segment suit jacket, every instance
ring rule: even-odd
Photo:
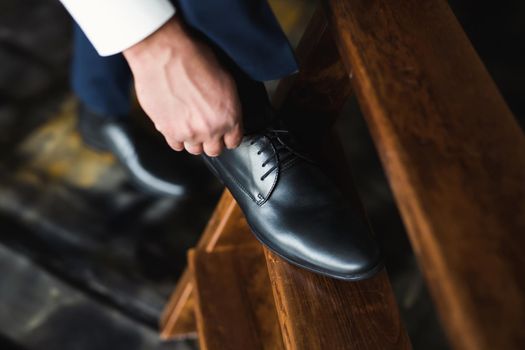
[[[61,0],[95,47],[102,56],[118,53],[140,41],[155,31],[178,11],[188,25],[206,37],[226,54],[246,73],[252,78],[260,81],[277,79],[295,72],[298,68],[290,45],[275,18],[266,0],[175,0],[163,0]]]

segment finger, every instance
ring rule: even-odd
[[[202,154],[203,150],[203,146],[202,143],[194,143],[184,142],[184,147],[187,151],[189,153],[194,155],[198,155]]]
[[[215,157],[219,155],[224,149],[224,142],[222,137],[207,141],[207,142],[203,143],[203,149],[206,154],[207,155],[211,157]]]
[[[243,133],[242,126],[238,124],[237,126],[228,132],[224,135],[224,142],[227,148],[229,149],[233,149],[239,146],[242,141],[243,135]]]
[[[177,141],[170,137],[170,138],[167,137],[163,135],[166,142],[169,146],[171,148],[176,151],[180,151],[184,150],[184,144],[181,142]]]
[[[182,142],[174,141],[169,141],[168,143],[171,148],[176,151],[183,151],[185,148],[183,143]]]
[[[176,151],[183,151],[184,149],[184,145],[181,141],[177,141],[177,139],[174,135],[165,133],[160,131],[160,127],[159,129],[156,124],[155,126],[166,142],[170,148],[171,148]]]

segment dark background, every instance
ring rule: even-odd
[[[123,171],[110,155],[94,153],[83,146],[75,130],[75,100],[69,91],[68,68],[70,57],[70,19],[57,0],[0,0],[0,349],[98,349],[193,349],[196,345],[191,341],[160,343],[157,334],[157,320],[185,262],[185,251],[195,243],[219,195],[219,190],[187,200],[172,198],[157,198],[139,192],[130,185]],[[362,118],[344,116],[338,126],[344,137],[347,155],[352,164],[355,180],[385,253],[394,289],[415,349],[448,349],[423,281],[412,254],[388,186]],[[525,3],[518,1],[495,2],[451,1],[450,4],[522,126],[525,120],[524,85]],[[294,43],[312,8],[312,2],[281,0],[273,5]],[[359,115],[357,103],[350,100],[346,114]],[[298,21],[295,9],[299,3],[308,7]],[[176,171],[184,171],[183,159],[180,164],[168,164]],[[215,184],[213,178],[204,176],[200,181]],[[144,118],[137,109],[136,118]]]

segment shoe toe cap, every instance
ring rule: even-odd
[[[361,221],[350,223],[346,220],[339,219],[324,223],[314,219],[310,224],[307,219],[302,221],[301,228],[296,225],[288,229],[281,228],[280,230],[274,229],[267,232],[280,232],[280,234],[260,237],[263,242],[272,250],[287,260],[299,266],[318,273],[332,277],[347,280],[358,280],[370,277],[380,270],[382,266],[381,254],[366,224]]]
[[[311,245],[310,254],[302,254],[303,258],[308,265],[313,269],[332,277],[348,280],[357,280],[367,278],[373,275],[381,268],[382,264],[381,256],[379,250],[371,238],[364,236],[348,235],[345,240],[339,241],[332,241],[328,240],[324,241],[315,240]]]

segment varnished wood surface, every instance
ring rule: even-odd
[[[246,220],[239,207],[228,190],[225,190],[205,230],[196,248],[209,252],[213,251],[215,247],[222,246],[257,243],[256,240],[249,230]]]
[[[376,0],[328,0],[326,4],[337,35],[341,55],[348,69],[353,71],[353,84],[387,173],[412,243],[431,290],[444,326],[455,349],[525,349],[525,253],[525,139],[499,92],[445,1],[431,0],[384,1]]]
[[[347,282],[316,275],[286,263],[266,250],[268,269],[272,282],[276,303],[279,307],[279,317],[286,349],[291,350],[322,350],[326,349],[341,350],[368,349],[397,350],[410,349],[410,343],[400,318],[395,300],[385,269],[373,278],[358,282]]]
[[[198,249],[210,252],[219,246],[256,243],[255,239],[249,230],[245,219],[240,209],[229,192],[225,190],[212,216],[209,221],[197,246]],[[196,336],[196,327],[193,308],[194,302],[192,294],[193,288],[189,271],[186,269],[179,280],[170,300],[165,309],[160,323],[161,337],[165,339],[192,337]]]
[[[169,301],[164,310],[160,322],[160,337],[165,340],[173,339],[196,338],[197,332],[194,309],[193,287],[189,270],[186,268],[177,283],[176,287],[171,296]]]
[[[254,349],[278,350],[284,348],[270,283],[262,249],[258,243],[254,245],[241,245],[226,247],[219,247],[212,252],[208,252],[201,250],[192,250],[189,255],[189,262],[195,285],[196,309],[200,348],[204,350],[235,350]]]

